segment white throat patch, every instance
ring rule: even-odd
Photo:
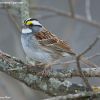
[[[43,26],[38,22],[40,21],[34,20],[32,21],[33,25],[40,25]]]
[[[23,34],[27,33],[31,33],[33,31],[31,29],[27,28],[23,28],[22,31],[22,33],[25,33]]]

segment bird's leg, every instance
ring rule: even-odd
[[[35,61],[32,59],[26,56],[26,60],[27,64],[32,64],[34,66],[35,65]]]
[[[40,62],[36,62],[35,65],[37,66],[41,66],[39,67],[46,65],[44,63]]]
[[[44,67],[43,71],[38,73],[38,75],[48,76],[49,75],[49,71],[51,71],[51,66],[53,65],[57,65],[55,64],[59,63],[59,60],[56,60],[52,62],[47,64],[44,64]],[[40,62],[40,64],[41,64],[41,63]],[[43,64],[42,63],[42,65],[43,65]]]
[[[44,67],[43,71],[40,72],[36,75],[41,75],[45,77],[47,77],[49,75],[49,71],[51,68],[51,64],[45,64]]]

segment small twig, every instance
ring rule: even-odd
[[[86,56],[84,61],[83,58],[84,60],[83,56],[82,59],[81,59],[83,64],[90,66],[95,67],[95,68],[99,66],[88,60],[95,58],[94,57],[100,56],[100,53],[95,53],[97,54],[87,57]]]
[[[85,0],[85,4],[86,8],[85,6],[86,10],[85,9],[87,19],[91,21],[92,19],[91,13],[90,10],[90,0]]]
[[[43,15],[39,16],[41,15],[38,16],[37,14],[36,18],[39,19],[43,19],[41,20],[46,19],[54,17],[57,17],[57,14],[48,14],[47,15]]]
[[[6,10],[11,21],[15,26],[17,29],[19,33],[21,33],[21,29],[18,24],[15,18],[9,11],[9,9],[6,9]],[[17,34],[19,36],[17,37],[21,37],[19,35],[21,34]]]
[[[70,10],[72,18],[73,16],[74,18],[75,13],[74,12],[73,0],[68,0]]]
[[[80,61],[85,65],[86,65],[90,66],[94,68],[98,67],[99,66],[90,61],[88,60],[92,57],[89,58],[87,57],[86,56],[84,60],[82,56],[82,59]],[[57,63],[58,66],[58,64],[67,65],[74,63],[76,63],[76,60],[73,60],[65,62],[61,63],[63,62]]]
[[[98,67],[98,65],[97,65],[92,62],[88,60],[84,57],[83,58],[82,56],[80,61],[84,64],[90,66],[94,68]]]
[[[66,65],[74,63],[76,63],[76,60],[71,60],[66,62],[62,62],[56,63],[58,64],[56,65],[61,64],[64,65],[62,64]],[[100,53],[97,53],[93,55],[88,57],[85,57],[85,61],[88,60],[93,59],[95,57],[100,56]],[[97,67],[99,65],[93,64],[91,61],[92,65],[89,66]],[[83,64],[85,64],[84,62]],[[87,65],[87,64],[86,63],[86,65]]]
[[[92,59],[98,56],[100,56],[100,53],[97,53],[91,56],[87,57],[87,59]]]
[[[80,56],[81,55],[77,56],[76,61],[78,70],[81,76],[81,77],[83,80],[85,84],[88,89],[88,91],[93,91],[93,90],[90,85],[84,74],[81,69],[80,64],[79,60],[80,62]]]
[[[90,46],[79,55],[80,56],[84,55],[85,54],[90,50],[91,50],[93,46],[97,43],[100,38],[100,36],[98,36]]]

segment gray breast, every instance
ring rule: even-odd
[[[40,45],[33,35],[34,34],[22,34],[21,36],[21,40],[24,51],[27,57],[28,57],[36,61],[38,61],[44,63],[49,63],[53,61],[54,60],[49,52],[46,52],[40,48]]]

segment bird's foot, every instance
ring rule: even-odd
[[[40,73],[36,74],[44,77],[48,77],[49,75],[49,73],[51,69],[50,65],[49,67],[43,69],[43,71],[39,72]]]
[[[44,70],[38,73],[38,75],[40,75],[44,77],[48,77],[49,76],[49,72],[48,71],[44,69]]]

